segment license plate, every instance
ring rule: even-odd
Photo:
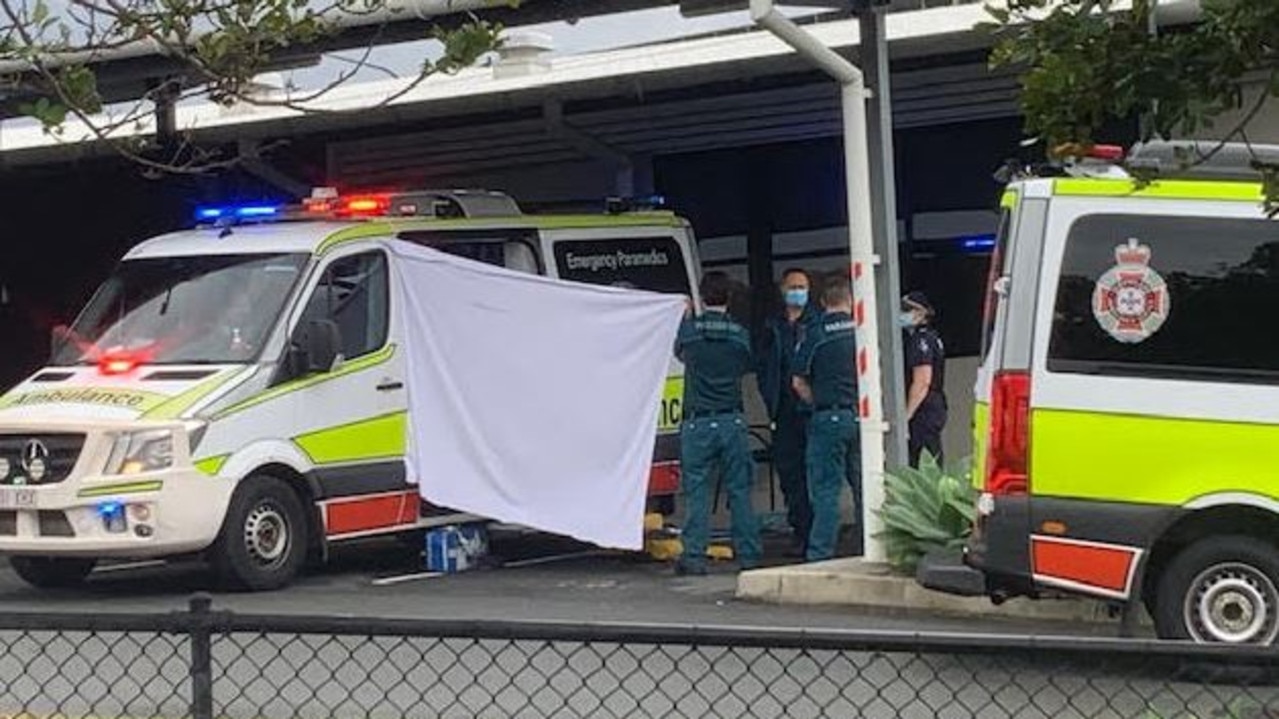
[[[0,508],[17,509],[34,508],[36,504],[36,497],[35,490],[29,489],[0,488]]]

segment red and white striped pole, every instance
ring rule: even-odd
[[[868,561],[883,561],[886,557],[883,546],[872,536],[880,531],[881,523],[874,512],[882,506],[886,426],[883,419],[879,339],[876,319],[875,272],[878,259],[874,256],[869,153],[866,114],[867,95],[861,70],[776,10],[773,0],[750,0],[751,18],[840,83],[844,131],[846,194],[849,225],[849,246],[855,307],[856,337],[859,355],[856,359],[859,388],[861,478],[863,502],[856,510],[860,513],[865,557]]]
[[[885,562],[886,554],[880,541],[874,537],[883,526],[875,512],[882,506],[886,426],[883,415],[883,399],[875,274],[879,259],[874,255],[869,160],[865,109],[866,91],[859,71],[855,80],[843,85],[844,136],[849,227],[849,247],[857,346],[856,367],[859,393],[860,443],[862,506],[853,509],[860,517],[859,527],[863,534],[864,559],[873,562]]]

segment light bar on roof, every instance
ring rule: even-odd
[[[207,222],[226,219],[252,219],[274,217],[280,213],[281,207],[277,205],[269,205],[256,204],[252,205],[201,207],[196,210],[196,221]]]
[[[343,194],[332,187],[314,188],[310,196],[295,204],[253,204],[199,207],[196,212],[197,223],[235,223],[239,221],[269,221],[334,219],[343,220],[383,217],[423,217],[446,218],[513,217],[522,215],[520,208],[509,196],[499,192],[480,190],[429,190]],[[656,209],[666,202],[660,195],[646,198],[614,199],[610,201],[610,213]]]

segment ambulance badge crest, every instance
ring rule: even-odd
[[[1097,281],[1092,301],[1094,317],[1102,328],[1117,341],[1128,344],[1140,343],[1156,333],[1166,320],[1170,309],[1170,296],[1164,279],[1150,265],[1151,249],[1133,238],[1115,248],[1116,265],[1104,273]]]

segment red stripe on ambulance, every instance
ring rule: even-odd
[[[419,492],[415,489],[410,491],[382,494],[366,497],[343,498],[324,503],[325,533],[330,536],[375,530],[416,523],[419,514],[420,504]]]
[[[1032,572],[1038,581],[1109,596],[1127,597],[1140,550],[1132,547],[1037,535],[1031,535]]]

